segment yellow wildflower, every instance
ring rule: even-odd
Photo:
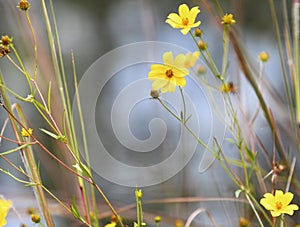
[[[151,70],[148,74],[148,79],[152,81],[153,81],[152,88],[152,89],[157,90],[161,90],[162,93],[169,92],[174,92],[176,88],[176,86],[184,86],[186,85],[186,81],[184,77],[189,74],[189,70],[184,67],[184,63],[186,58],[185,55],[181,54],[177,55],[175,59],[173,59],[173,55],[172,52],[167,52],[163,54],[163,63],[165,64],[154,64],[151,66]]]
[[[198,51],[196,51],[193,53],[190,52],[185,55],[186,57],[185,61],[184,62],[184,67],[186,68],[190,68],[194,66],[200,55],[200,52]]]
[[[169,24],[172,27],[181,29],[181,33],[185,35],[189,32],[191,28],[197,27],[199,26],[201,22],[200,21],[196,22],[195,21],[196,18],[200,11],[198,6],[194,7],[190,10],[188,6],[185,4],[181,4],[178,8],[178,10],[179,14],[174,13],[170,13],[167,18],[165,22]]]
[[[291,192],[284,193],[280,190],[276,190],[274,195],[270,193],[265,193],[263,198],[260,200],[260,204],[262,204],[265,208],[271,212],[272,217],[277,217],[284,213],[286,214],[293,215],[295,210],[299,209],[298,205],[294,204],[290,204],[294,196]]]
[[[104,227],[115,227],[116,226],[116,222],[112,221],[112,222],[105,225]]]
[[[31,128],[27,129],[27,130],[23,128],[22,127],[21,135],[24,137],[30,137],[32,135],[33,129]]]
[[[225,25],[231,25],[237,22],[236,21],[236,20],[233,19],[233,15],[231,14],[227,14],[227,13],[223,16],[222,21],[221,23]]]
[[[8,212],[12,205],[12,202],[9,200],[0,199],[0,227],[5,226],[7,222],[6,222],[5,218],[6,218]]]

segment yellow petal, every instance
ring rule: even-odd
[[[176,78],[176,83],[177,85],[182,87],[186,85],[186,79],[182,77],[180,78]]]
[[[183,77],[189,74],[189,70],[185,68],[179,68],[175,67],[177,68],[173,68],[173,72],[176,78],[177,77]]]
[[[294,196],[293,193],[289,192],[285,193],[285,194],[281,196],[280,201],[281,201],[283,206],[287,206],[292,200]]]
[[[180,30],[183,35],[185,35],[191,30],[189,29],[191,28],[188,27],[184,28]]]
[[[299,209],[298,205],[294,204],[291,204],[285,207],[281,210],[283,212],[281,213],[286,213],[290,215],[293,215],[294,211]]]
[[[178,9],[179,15],[181,18],[185,18],[186,16],[188,19],[189,11],[189,7],[185,4],[181,4],[183,5],[180,5]]]
[[[162,86],[161,92],[174,92],[176,89],[176,81],[174,77],[172,77],[168,83],[163,87]]]
[[[159,79],[164,79],[165,78],[165,74],[163,73],[159,74],[152,72],[151,71],[148,75],[148,79],[151,81],[153,81]]]
[[[152,89],[159,90],[163,87],[167,85],[169,82],[168,80],[162,79],[157,79],[156,81],[155,79],[152,85]]]
[[[197,16],[200,12],[199,7],[197,6],[195,7],[194,7],[190,10],[188,20],[189,18],[189,23],[193,24],[194,23]]]
[[[165,65],[159,64],[154,64],[151,66],[151,70],[157,72],[165,72],[167,70]]]
[[[190,25],[188,26],[191,28],[197,27],[202,23],[199,21]]]
[[[180,54],[178,55],[177,55],[174,62],[174,66],[179,67],[177,68],[181,68],[184,67],[185,57],[185,55],[184,54]]]
[[[173,60],[173,56],[172,52],[165,52],[163,55],[163,61],[165,65],[173,66],[174,64]]]
[[[262,198],[260,201],[260,204],[264,206],[266,210],[272,210],[276,209],[276,204],[271,201],[266,198]]]
[[[174,28],[181,28],[182,26],[182,20],[179,15],[175,13],[172,13],[168,15],[168,17],[165,22],[167,23]]]
[[[273,217],[277,217],[281,215],[281,212],[277,211],[271,211],[272,218]]]

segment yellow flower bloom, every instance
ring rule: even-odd
[[[184,54],[178,54],[174,60],[172,52],[167,52],[163,54],[163,63],[165,64],[154,64],[151,66],[151,70],[148,74],[148,80],[153,81],[152,88],[152,89],[157,90],[161,90],[162,93],[169,92],[174,92],[176,88],[176,86],[184,86],[186,85],[186,81],[184,77],[189,74],[189,70],[184,67],[184,63],[186,58]]]
[[[34,129],[30,128],[27,130],[23,128],[22,127],[21,135],[24,137],[30,137],[32,134],[33,130]]]
[[[200,52],[198,51],[196,51],[193,53],[190,52],[185,55],[186,58],[184,62],[184,67],[186,68],[190,68],[194,66],[200,55]]]
[[[199,26],[201,22],[200,21],[196,22],[195,21],[196,18],[200,11],[198,6],[194,7],[190,10],[188,6],[185,4],[181,4],[178,8],[178,10],[179,14],[174,13],[170,13],[167,18],[165,22],[169,24],[172,27],[181,29],[182,34],[186,35],[190,30],[192,28],[197,27]]]
[[[272,217],[277,217],[284,213],[286,214],[293,215],[294,211],[299,209],[298,205],[294,204],[290,204],[294,196],[291,192],[284,193],[280,190],[276,190],[274,195],[270,193],[265,193],[264,196],[265,198],[260,199],[260,204],[262,204],[265,208],[271,212]]]
[[[8,212],[12,205],[12,202],[10,200],[6,200],[0,199],[0,227],[5,226],[7,222],[6,222],[5,218],[6,218]]]
[[[222,21],[221,23],[227,25],[231,25],[237,22],[236,21],[236,20],[233,19],[233,15],[231,14],[227,14],[227,13],[223,16]]]
[[[105,225],[104,227],[115,227],[116,226],[116,222],[112,221],[111,223]]]

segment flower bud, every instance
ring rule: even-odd
[[[201,37],[203,33],[204,32],[200,29],[199,28],[195,29],[194,33],[196,37]]]
[[[259,56],[260,61],[265,62],[267,62],[269,58],[269,56],[267,52],[264,51],[260,53]]]
[[[155,99],[159,97],[159,93],[158,90],[151,89],[150,96],[151,94],[151,97]]]
[[[40,215],[36,214],[32,214],[31,217],[32,222],[36,223],[40,223],[41,219]]]
[[[17,6],[20,10],[25,11],[29,9],[30,5],[30,3],[26,0],[20,0],[20,1]]]

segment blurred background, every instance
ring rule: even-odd
[[[71,53],[74,52],[78,81],[99,57],[121,46],[143,41],[160,41],[174,44],[193,52],[196,48],[191,37],[183,35],[164,22],[169,12],[176,12],[180,3],[186,3],[190,6],[200,5],[201,12],[197,18],[202,21],[201,28],[204,32],[204,38],[218,66],[221,67],[222,45],[222,32],[216,25],[213,18],[202,6],[200,1],[184,1],[118,0],[110,1],[80,0],[64,1],[53,0],[63,55],[70,87],[71,97],[74,93]],[[216,162],[201,174],[198,168],[204,151],[199,145],[196,151],[184,169],[163,183],[143,188],[143,201],[182,197],[193,197],[199,199],[194,202],[177,202],[148,204],[144,204],[145,218],[148,226],[154,226],[154,215],[162,216],[162,226],[172,226],[176,219],[186,220],[191,213],[198,208],[203,208],[212,213],[219,226],[238,226],[240,216],[252,219],[249,205],[230,201],[219,201],[223,197],[233,197],[237,188],[223,171],[222,167]],[[283,90],[283,83],[280,73],[280,68],[269,8],[267,1],[233,0],[235,1],[220,1],[226,12],[233,13],[237,21],[236,27],[246,50],[253,60],[253,64],[258,64],[257,56],[262,51],[267,51],[271,57],[265,69],[266,73],[265,78],[276,91],[281,102],[285,98],[279,91]],[[13,37],[14,44],[28,67],[32,69],[33,41],[23,13],[16,7],[18,0],[0,0],[1,15],[0,26],[1,35],[8,35]],[[64,201],[69,203],[78,192],[74,177],[62,170],[58,164],[37,148],[36,155],[41,164],[41,172],[45,185]],[[7,226],[16,226],[20,223],[29,223],[29,218],[25,215],[27,207],[37,207],[31,190],[4,174],[0,174],[0,194],[6,198],[13,200],[16,211],[20,214],[21,219],[17,218],[14,211],[10,211]],[[44,82],[44,89],[48,89],[46,81],[54,80],[43,14],[39,1],[31,1],[30,15],[35,28],[39,47],[39,71],[42,76],[38,82]],[[98,113],[96,121],[98,132],[104,139],[107,149],[113,148],[121,149],[110,127],[106,125],[110,115],[101,109],[110,106],[119,88],[112,80],[107,88],[102,92],[97,103]],[[134,192],[136,185],[129,187],[113,183],[97,174],[96,181],[116,208],[121,208],[135,203]],[[24,79],[6,59],[0,59],[0,69],[5,79],[6,85],[26,97],[28,92]],[[235,81],[244,92],[239,94],[246,112],[251,110],[252,102],[252,95],[245,82],[240,76],[237,63],[234,55],[231,55],[228,81]],[[153,116],[149,113],[142,118],[145,107],[154,104],[150,102],[135,109],[133,114],[132,129],[142,140],[149,135],[147,125]],[[179,135],[174,133],[181,126],[168,115],[162,114],[169,127],[167,137],[172,141],[166,141],[169,146],[160,146],[161,153],[169,155]],[[72,218],[64,218],[65,212],[55,202],[50,202],[58,226],[81,226]],[[23,104],[28,120],[28,125],[36,129],[47,127],[30,104]],[[69,156],[64,153],[62,147],[55,147],[54,141],[39,132],[38,137],[59,157],[72,164]],[[258,132],[267,141],[265,145],[271,152],[273,145],[270,134],[266,125],[259,125]],[[63,112],[59,101],[55,102],[57,91],[53,93],[55,116],[58,120]],[[211,226],[208,218],[202,214],[195,221],[195,226]],[[143,159],[134,159],[128,154],[119,157],[125,162],[139,162],[143,166]],[[15,145],[2,140],[0,144],[0,152],[16,147]],[[22,165],[19,154],[15,153],[8,156],[17,166]],[[135,220],[135,208],[124,211],[124,217]],[[110,213],[101,198],[99,197],[99,212]],[[0,108],[0,128],[8,115]],[[151,64],[137,72],[146,78]],[[5,137],[14,138],[9,125],[4,132]],[[236,157],[237,153],[230,153],[231,146],[223,145],[229,156]],[[4,160],[0,160],[0,168],[10,169]],[[285,122],[285,117],[280,110],[276,115]],[[206,99],[202,104],[198,103],[199,113],[205,104]],[[11,97],[12,102],[21,102],[15,98]],[[109,221],[109,214],[102,224]],[[120,150],[110,151],[116,155]],[[206,201],[202,198],[211,198],[211,201]],[[134,73],[133,69],[126,73]],[[158,104],[155,109],[161,108]],[[142,55],[147,53],[137,53]]]

